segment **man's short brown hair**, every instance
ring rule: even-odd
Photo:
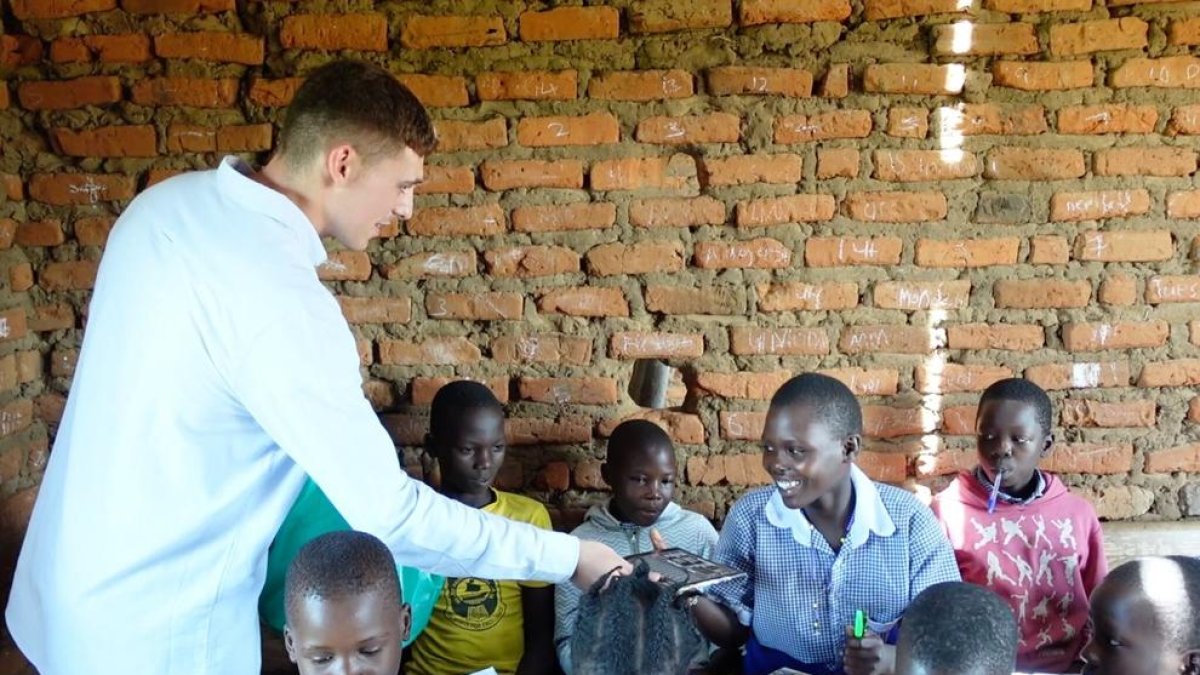
[[[291,166],[301,167],[336,143],[350,143],[368,162],[382,155],[399,153],[406,145],[422,157],[432,152],[437,142],[432,123],[424,107],[408,88],[382,67],[361,61],[337,60],[322,66],[311,72],[297,91],[286,112],[277,150]]]

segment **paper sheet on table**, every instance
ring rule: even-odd
[[[478,671],[474,673],[468,675],[498,675],[494,667],[490,667],[483,670]]]

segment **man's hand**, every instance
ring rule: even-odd
[[[869,632],[861,639],[853,638],[853,627],[846,626],[846,647],[844,657],[845,672],[849,675],[892,675],[894,668],[895,651],[894,647],[886,644],[880,636]]]
[[[632,565],[608,546],[599,542],[584,540],[580,540],[579,560],[571,581],[578,587],[586,591],[600,578],[616,569],[619,574],[630,574],[633,570]]]

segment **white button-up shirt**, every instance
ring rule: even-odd
[[[401,563],[449,575],[562,582],[572,574],[580,554],[576,539],[504,520],[446,499],[403,473],[390,438],[363,396],[356,344],[334,298],[319,281],[314,267],[327,256],[312,224],[291,200],[249,178],[246,166],[228,157],[217,170],[177,176],[135,198],[113,229],[99,272],[74,382],[24,542],[6,615],[10,631],[24,653],[44,675],[128,673],[232,675],[258,673],[260,650],[256,601],[263,583],[267,548],[308,473],[353,526],[381,537]]]

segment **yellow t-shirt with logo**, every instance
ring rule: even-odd
[[[499,673],[514,673],[524,653],[524,633],[521,588],[543,587],[548,584],[536,582],[495,581],[475,578],[447,578],[427,627],[412,645],[412,657],[405,665],[405,675],[464,675],[492,666]],[[526,497],[495,490],[496,500],[483,511],[546,529],[551,529],[549,514],[542,504]]]

